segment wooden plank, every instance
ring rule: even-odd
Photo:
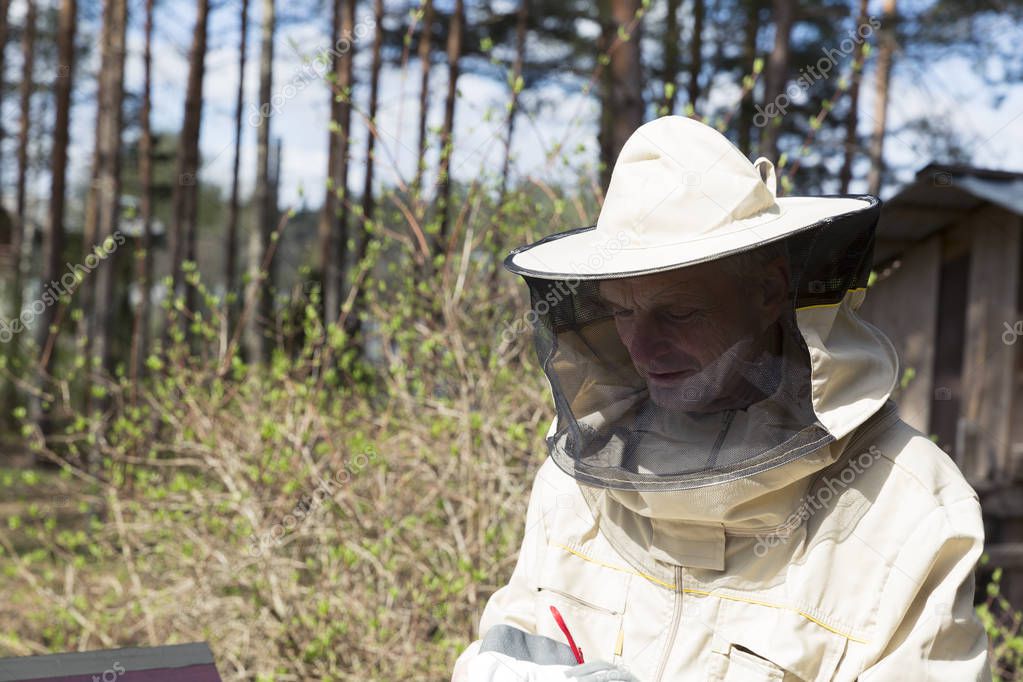
[[[1009,468],[1010,410],[1014,381],[1015,345],[1002,340],[1007,324],[1013,325],[1017,318],[1016,296],[1019,276],[1019,218],[998,207],[988,205],[972,214],[967,221],[971,236],[970,272],[967,294],[966,329],[962,377],[962,399],[955,458],[969,481],[1004,480]]]
[[[987,546],[985,550],[989,557],[989,564],[995,566],[1010,570],[1023,568],[1023,542],[1016,542],[1012,543],[1003,543]]]
[[[910,425],[926,433],[929,425],[933,384],[934,338],[939,306],[938,297],[938,278],[942,254],[942,240],[939,234],[925,240],[901,256],[898,265],[871,287],[859,311],[862,317],[882,330],[895,346],[899,354],[900,375],[911,367],[915,374],[904,390],[897,388],[893,397],[899,405],[900,416]]]
[[[985,518],[1002,520],[1007,519],[1016,519],[1023,520],[1023,490],[1019,487],[1001,488],[981,492],[980,499]]]
[[[1007,467],[1004,473],[1006,482],[1013,482],[1023,479],[1023,339],[1019,339],[1012,350],[1014,356],[1013,381],[1010,410],[1010,444]],[[1021,274],[1016,293],[1016,321],[1011,325],[1015,329],[1023,319],[1023,276]],[[1017,232],[1023,232],[1023,216],[1014,215]],[[1023,237],[1021,237],[1019,254],[1017,260],[1023,268]],[[1023,498],[1023,490],[1017,489],[1019,497]]]
[[[963,355],[967,330],[966,322],[967,294],[970,266],[969,234],[960,226],[944,235],[942,246],[942,264],[940,268],[938,293],[939,313],[935,332],[933,380],[934,388],[929,425],[929,433],[940,447],[950,454],[954,453],[957,440],[957,426],[960,420],[962,389],[962,375]]]

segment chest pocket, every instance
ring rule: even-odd
[[[753,653],[740,645],[731,645],[726,656],[716,654],[712,663],[712,671],[711,680],[719,680],[723,682],[786,682],[785,670],[772,662]],[[798,679],[790,675],[789,680]]]
[[[562,616],[568,629],[587,661],[599,659],[614,662],[621,653],[623,633],[622,629],[630,582],[632,575],[602,564],[598,558],[584,558],[563,547],[550,545],[538,576],[535,621],[538,633],[565,643],[565,636],[552,615],[550,606],[556,607]]]
[[[845,652],[847,641],[846,637],[830,630],[800,614],[797,610],[721,598],[706,679],[717,682],[824,682],[832,680],[838,664]]]

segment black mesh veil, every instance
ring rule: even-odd
[[[553,278],[505,263],[524,278],[529,286],[536,355],[551,385],[558,420],[546,440],[551,457],[565,471],[586,484],[625,490],[681,490],[729,481],[793,461],[835,440],[816,416],[812,402],[810,354],[798,325],[798,309],[840,304],[847,291],[867,286],[879,207],[874,197],[856,197],[871,202],[867,208],[811,225],[779,240],[696,264],[653,272]]]

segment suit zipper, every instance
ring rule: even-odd
[[[663,653],[654,678],[654,682],[660,682],[664,674],[674,644],[681,618],[682,612],[683,588],[683,568],[680,566],[675,566],[675,588],[673,612],[670,626]]]

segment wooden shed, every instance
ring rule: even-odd
[[[987,548],[992,564],[1004,566],[1003,591],[1016,608],[1023,607],[1023,342],[1023,173],[931,164],[918,173],[915,180],[883,204],[873,262],[876,276],[861,312],[864,318],[883,329],[898,349],[903,380],[895,396],[905,421],[934,438],[951,456],[980,495],[985,517]]]

